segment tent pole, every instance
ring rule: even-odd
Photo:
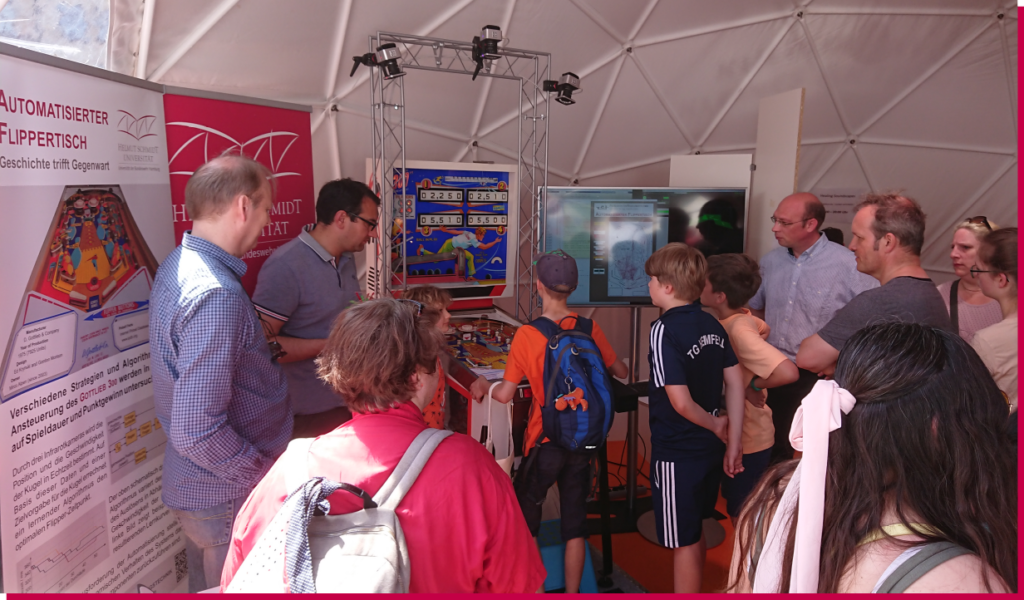
[[[623,51],[618,62],[615,66],[612,76],[598,104],[597,110],[582,144],[581,150],[573,170],[573,177],[578,178],[580,169],[589,151],[593,137],[600,122],[616,83],[620,75],[626,59],[626,53]]]
[[[744,80],[734,93],[727,103],[725,103],[711,125],[705,133],[699,140],[697,144],[698,150],[707,141],[730,110],[779,45],[789,32],[795,20],[794,18],[784,27],[773,41],[769,48],[762,56],[755,67],[750,71]]]
[[[832,157],[824,167],[803,189],[809,190],[813,189],[817,184],[829,171],[847,150],[851,146],[844,140],[839,142],[840,145],[838,151],[834,153]]]
[[[658,4],[659,0],[650,0],[644,11],[639,18],[628,36],[628,40],[635,40],[635,37],[646,23],[650,15]]]
[[[1013,129],[1016,138],[1017,126],[1017,103],[1016,92],[1017,86],[1013,74],[1013,70],[1011,66],[1011,56],[1007,36],[1005,19],[1000,19],[999,23],[1001,44],[1002,48],[1011,110],[1011,114],[1013,121]]]
[[[569,0],[596,25],[619,44],[623,45],[627,42],[598,14],[588,5],[578,0]]]
[[[327,115],[330,110],[330,105],[324,107],[322,111],[317,115],[313,119],[311,123],[311,136],[315,134],[319,128],[323,123]]]
[[[1016,158],[1012,158],[1005,164],[983,184],[979,190],[954,214],[952,219],[941,225],[936,231],[946,231],[964,218],[963,215],[969,214],[974,205],[980,199],[993,187],[1013,168],[1017,166],[1017,162]],[[921,252],[922,257],[933,246],[938,243],[946,243],[949,238],[934,236],[923,245]]]
[[[817,47],[806,21],[801,17],[799,21],[812,55],[820,73],[830,100],[832,103],[844,131],[848,136],[852,133],[847,120],[840,105],[837,101],[835,93],[829,77],[820,58]]]
[[[773,13],[762,16],[739,20],[723,24],[717,24],[679,33],[667,34],[635,41],[634,48],[643,47],[690,38],[753,25],[789,18],[793,17],[793,10],[783,12]]]
[[[339,143],[339,138],[337,128],[337,122],[335,117],[332,113],[327,119],[321,119],[321,123],[325,120],[329,122],[328,133],[331,152],[331,167],[333,179],[341,179],[341,161]]]
[[[197,43],[237,4],[239,0],[222,0],[199,24],[170,54],[148,79],[153,82],[160,79]]]
[[[139,50],[134,73],[135,77],[145,79],[148,63],[148,56],[150,48],[151,39],[156,0],[144,0],[142,26],[141,26]],[[1,3],[7,0],[0,0]]]
[[[335,92],[341,62],[343,47],[346,35],[352,4],[352,0],[345,0],[341,7],[341,14],[336,29],[331,51],[329,68],[326,79],[327,83],[324,94],[325,98],[330,99]]]
[[[630,56],[657,99],[660,103],[679,132],[686,144],[692,148],[694,145],[690,138],[685,131],[681,119],[676,113],[672,105],[665,96],[661,89],[657,86],[653,78],[635,53],[631,53]]]
[[[982,26],[972,35],[955,47],[911,84],[864,124],[855,134],[859,135],[865,132],[892,110],[896,106],[922,85],[943,67],[951,61],[993,25],[989,22]]]

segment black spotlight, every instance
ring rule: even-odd
[[[559,81],[547,80],[543,81],[543,90],[547,92],[557,92],[556,101],[564,105],[571,105],[576,102],[572,98],[572,92],[580,90],[580,80],[578,76],[571,72],[563,73]]]
[[[400,56],[400,52],[394,43],[386,43],[377,48],[376,52],[353,57],[354,63],[350,73],[350,77],[354,75],[360,64],[370,67],[378,66],[384,70],[384,80],[391,80],[405,75],[397,63]]]
[[[477,64],[472,77],[474,81],[482,69],[484,60],[493,60],[499,58],[498,49],[498,44],[502,39],[500,27],[493,25],[485,25],[481,32],[481,35],[473,38],[472,60]]]

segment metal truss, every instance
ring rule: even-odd
[[[540,246],[540,187],[547,187],[549,115],[541,111],[547,103],[542,81],[550,78],[551,57],[548,53],[500,47],[499,58],[485,62],[478,76],[519,81],[518,150],[517,154],[519,210],[517,261],[513,273],[508,274],[508,283],[515,286],[515,318],[531,320],[538,304],[534,279],[533,256]],[[396,198],[396,189],[404,189],[406,180],[406,137],[404,77],[386,80],[382,69],[376,68],[370,75],[371,98],[373,175],[382,204],[376,260],[367,273],[367,290],[374,298],[406,287],[408,234],[404,225],[412,209],[403,198]],[[404,71],[419,70],[472,75],[476,66],[472,58],[472,44],[468,42],[380,31],[374,36],[369,36],[369,52],[384,44],[393,42],[402,53],[401,66]],[[402,227],[394,228],[397,219],[401,219]]]

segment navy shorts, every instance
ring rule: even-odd
[[[538,536],[542,515],[542,508],[549,488],[557,482],[559,487],[562,542],[577,538],[586,538],[588,534],[586,502],[592,488],[591,463],[597,451],[580,452],[563,449],[547,443],[533,447],[516,476],[514,486],[517,498],[532,536]]]
[[[674,461],[653,461],[651,468],[651,480],[658,541],[662,545],[669,548],[685,547],[699,542],[702,534],[702,522],[705,518],[714,517],[720,482],[723,475],[724,452],[706,456]]]
[[[722,477],[722,496],[727,500],[727,513],[735,522],[745,501],[768,468],[772,453],[772,447],[768,449],[743,455],[742,462],[744,469],[733,478]]]

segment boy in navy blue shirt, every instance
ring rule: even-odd
[[[679,594],[700,592],[706,549],[702,528],[703,519],[713,516],[722,472],[731,477],[743,470],[741,438],[745,397],[741,371],[725,330],[715,317],[703,311],[698,300],[705,285],[708,264],[700,251],[680,243],[670,243],[655,252],[646,262],[645,271],[651,278],[649,289],[653,304],[663,309],[662,317],[652,323],[649,356],[650,371],[649,402],[652,455],[651,478],[658,539],[661,544],[674,550],[674,591]],[[724,381],[727,415],[719,414]]]

